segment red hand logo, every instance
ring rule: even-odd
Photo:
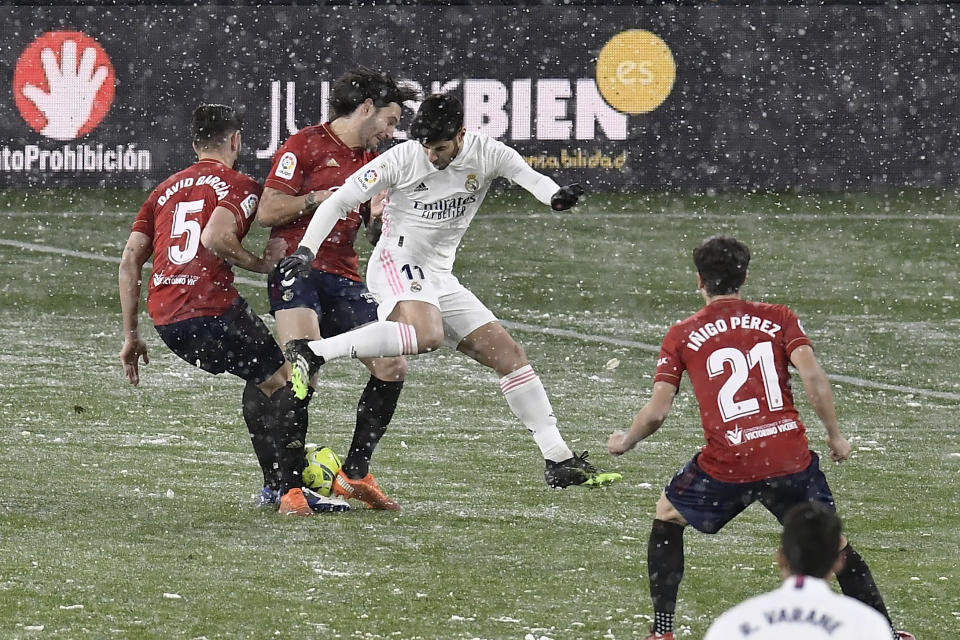
[[[27,47],[17,62],[13,78],[13,91],[16,104],[25,121],[36,131],[47,137],[59,140],[75,139],[94,129],[105,117],[113,101],[115,90],[115,73],[108,55],[98,43],[84,33],[68,31],[53,31],[40,36]]]

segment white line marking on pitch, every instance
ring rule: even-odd
[[[633,348],[652,353],[659,353],[659,346],[636,341],[609,337],[512,321],[500,320],[506,328],[611,345],[628,348]],[[829,379],[855,386],[955,401],[960,400],[960,393],[938,391],[879,382],[841,374],[829,374]],[[43,245],[0,238],[0,246],[9,246],[44,253],[68,256],[118,264],[120,258]],[[265,279],[259,280],[237,275],[235,282],[253,286],[264,286]]]
[[[504,326],[508,328],[587,341],[596,342],[630,348],[634,348],[656,354],[661,350],[659,346],[635,341],[581,333],[574,331],[508,321],[501,321]],[[905,393],[950,400],[960,400],[960,393],[937,391],[873,381],[841,374],[828,374],[831,380],[856,386]]]

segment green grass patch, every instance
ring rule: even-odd
[[[608,431],[626,427],[649,394],[656,355],[642,345],[658,345],[668,326],[700,307],[689,252],[702,237],[723,232],[745,239],[755,254],[745,294],[797,309],[828,373],[849,377],[834,385],[842,429],[855,445],[851,462],[825,468],[851,540],[868,560],[894,618],[921,638],[948,638],[959,627],[960,433],[956,426],[960,317],[957,256],[960,245],[960,204],[956,193],[723,195],[592,195],[577,212],[556,215],[513,191],[490,199],[469,231],[458,258],[458,276],[509,325],[541,375],[570,445],[626,479],[608,490],[547,490],[536,446],[502,401],[495,374],[449,350],[414,358],[396,417],[373,461],[383,487],[405,507],[399,514],[365,511],[293,521],[253,508],[259,475],[240,413],[241,381],[196,370],[169,354],[141,315],[152,357],[136,390],[125,384],[117,357],[121,345],[116,263],[143,192],[8,192],[0,196],[0,576],[0,638],[146,638],[584,639],[644,637],[651,616],[646,571],[646,539],[659,490],[702,443],[696,403],[686,386],[663,430],[623,459],[604,454]],[[700,638],[715,615],[745,598],[780,583],[772,561],[778,533],[774,518],[756,505],[715,537],[686,532],[687,567],[677,612],[682,637]],[[310,439],[345,453],[366,371],[355,361],[325,366],[322,388],[311,406]],[[798,393],[813,448],[824,452],[823,429]],[[263,286],[241,283],[241,292],[260,313],[268,310]],[[261,248],[267,233],[255,228],[249,244]]]

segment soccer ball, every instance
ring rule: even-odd
[[[338,455],[329,447],[311,446],[306,450],[306,466],[301,474],[304,486],[324,496],[331,496],[334,478],[342,466],[342,462]]]

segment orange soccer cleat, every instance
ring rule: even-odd
[[[292,488],[280,498],[280,502],[278,511],[281,515],[296,516],[311,516],[315,513],[308,503],[303,491],[299,488]]]
[[[369,473],[361,479],[349,479],[341,468],[337,474],[333,483],[333,494],[339,496],[359,500],[368,505],[371,509],[384,510],[400,510],[401,508],[399,504],[385,495],[376,483],[373,475]]]

